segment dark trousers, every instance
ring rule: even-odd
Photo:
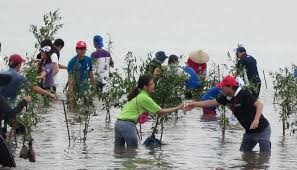
[[[270,139],[271,133],[271,129],[270,125],[268,125],[263,132],[250,134],[245,133],[243,136],[242,143],[240,149],[240,151],[247,152],[251,152],[256,145],[259,142],[260,152],[270,153],[271,151],[271,144]]]

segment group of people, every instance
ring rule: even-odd
[[[216,107],[219,105],[225,105],[229,107],[246,131],[243,137],[240,150],[245,151],[251,151],[259,142],[261,152],[270,152],[271,147],[270,140],[271,129],[268,120],[262,115],[263,105],[258,98],[261,86],[261,82],[257,67],[257,63],[254,57],[248,55],[245,48],[239,47],[236,52],[238,59],[237,67],[244,69],[244,75],[228,75],[219,83],[207,90],[199,102],[195,102],[185,105],[181,104],[172,108],[162,108],[149,96],[154,90],[155,84],[154,80],[161,76],[162,65],[168,57],[168,66],[187,76],[185,84],[187,89],[192,90],[198,89],[205,78],[207,73],[207,64],[209,57],[207,53],[201,50],[194,51],[190,54],[185,67],[179,67],[179,57],[175,55],[166,56],[164,51],[157,52],[154,59],[150,62],[147,70],[147,74],[140,76],[137,85],[128,96],[128,101],[118,115],[115,124],[115,147],[123,147],[136,148],[138,144],[136,124],[140,121],[143,115],[154,114],[161,116],[175,112],[181,109],[186,110],[191,110],[196,107],[203,107],[203,115],[216,116]],[[64,46],[64,41],[61,39],[57,39],[53,42],[47,39],[41,42],[40,47],[40,53],[37,55],[36,60],[39,75],[35,78],[40,82],[32,87],[32,91],[52,98],[56,98],[56,91],[58,84],[58,74],[60,69],[67,69],[68,75],[66,86],[68,90],[67,95],[70,109],[73,109],[78,98],[83,95],[88,91],[90,87],[95,87],[99,91],[104,91],[104,87],[108,86],[107,82],[110,72],[110,67],[114,66],[113,60],[109,51],[103,49],[104,45],[103,39],[99,34],[93,37],[93,44],[96,50],[89,56],[86,55],[87,45],[85,41],[78,41],[75,47],[76,53],[66,66],[59,63],[60,53]],[[26,61],[19,54],[13,54],[8,59],[8,69],[0,72],[1,83],[0,90],[0,103],[1,109],[0,113],[1,131],[1,136],[5,137],[7,122],[15,117],[31,100],[31,96],[25,96],[17,105],[16,102],[19,92],[27,78],[21,75],[22,64]],[[252,84],[256,87],[251,91],[245,89],[244,84]],[[238,77],[244,77],[244,81]],[[297,76],[297,69],[295,73]]]
[[[138,143],[136,123],[141,123],[143,115],[156,114],[161,116],[175,112],[181,109],[188,111],[198,107],[204,108],[203,109],[204,114],[209,114],[216,115],[216,107],[220,105],[227,106],[233,113],[245,130],[240,148],[241,151],[246,152],[252,151],[256,144],[259,144],[260,152],[265,153],[271,153],[271,141],[270,143],[271,129],[268,121],[263,115],[263,103],[258,99],[260,91],[261,82],[257,67],[257,63],[254,57],[246,53],[246,49],[242,47],[238,47],[236,53],[238,60],[237,68],[238,67],[245,69],[246,83],[251,83],[258,87],[254,90],[249,90],[244,87],[245,83],[243,79],[239,78],[239,75],[228,75],[220,82],[208,90],[198,102],[194,102],[184,105],[182,104],[172,108],[161,108],[149,95],[153,93],[155,85],[154,78],[161,76],[160,72],[160,68],[167,57],[164,52],[158,52],[152,62],[154,67],[150,67],[148,74],[140,76],[137,85],[128,96],[128,101],[118,115],[115,124],[115,148],[138,148]],[[188,59],[186,67],[182,68],[183,71],[192,70],[189,72],[196,74],[191,74],[188,80],[190,84],[195,84],[194,89],[199,87],[201,77],[206,75],[206,63],[195,63],[197,67],[193,67],[193,57]],[[171,65],[178,66],[178,57],[172,54],[169,58],[168,64]],[[199,54],[201,60],[202,57],[207,58],[204,51],[199,50],[190,54]],[[203,61],[208,61],[204,59]]]
[[[90,85],[96,88],[100,91],[103,91],[110,73],[110,67],[114,66],[113,60],[109,51],[103,49],[104,45],[103,38],[99,35],[95,35],[93,39],[93,44],[96,50],[92,53],[90,57],[86,55],[87,47],[86,43],[83,41],[78,41],[75,46],[76,54],[69,62],[67,66],[65,66],[59,63],[60,57],[60,53],[64,46],[64,41],[61,39],[57,39],[53,42],[48,39],[43,40],[40,44],[39,52],[35,59],[29,63],[28,67],[35,67],[38,73],[35,79],[39,83],[33,84],[31,91],[49,97],[53,99],[57,99],[56,92],[59,81],[58,75],[60,69],[66,69],[68,73],[68,79],[66,85],[68,98],[70,109],[75,106],[77,99],[89,89]],[[9,124],[12,128],[11,120],[16,120],[16,115],[22,112],[24,107],[32,100],[30,96],[21,97],[21,91],[27,84],[29,80],[22,75],[22,66],[26,61],[20,54],[14,54],[9,56],[7,66],[4,63],[4,61],[0,61],[0,127],[0,151],[2,154],[0,158],[0,164],[5,165],[13,165],[6,161],[2,162],[2,155],[5,161],[9,158],[5,158],[7,151],[6,147],[2,147],[7,134],[7,128]],[[95,72],[96,80],[94,79],[93,68]],[[18,98],[22,98],[18,104],[17,102]],[[0,52],[1,50],[1,43],[0,45]]]

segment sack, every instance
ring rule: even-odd
[[[138,118],[138,123],[143,124],[149,120],[149,113],[147,112],[145,112],[141,114]]]
[[[141,114],[138,118],[138,123],[142,124],[148,121],[149,119],[149,113],[147,112],[145,112]],[[140,113],[137,100],[137,96],[136,98],[136,102],[138,113]]]
[[[162,144],[160,140],[156,138],[155,134],[154,134],[150,136],[144,141],[143,145],[146,145],[144,146],[152,148],[161,147]]]
[[[27,159],[28,158],[28,154],[29,150],[28,150],[27,146],[23,145],[20,152],[19,158]]]

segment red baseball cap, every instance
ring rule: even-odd
[[[15,64],[16,65],[24,62],[27,60],[24,60],[21,56],[17,54],[14,54],[9,57],[9,62],[11,62]]]
[[[78,41],[76,45],[76,48],[87,48],[87,46],[85,42],[83,41]]]
[[[239,85],[239,83],[237,82],[235,77],[231,75],[229,75],[225,77],[224,78],[221,82],[217,84],[217,87],[221,88],[225,86],[238,87]]]

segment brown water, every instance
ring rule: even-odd
[[[243,43],[247,48],[249,53],[257,58],[260,74],[264,69],[267,74],[281,66],[296,62],[297,25],[295,21],[297,14],[296,9],[297,1],[291,1],[251,0],[247,1],[229,0],[220,1],[190,0],[185,1],[175,0],[152,0],[148,1],[132,0],[121,1],[115,0],[91,0],[83,2],[73,2],[57,0],[43,1],[26,0],[27,1],[11,0],[0,2],[0,18],[1,28],[0,35],[2,46],[1,56],[16,53],[24,54],[34,52],[34,38],[29,31],[29,24],[40,24],[43,13],[60,7],[64,26],[57,36],[63,38],[66,43],[61,55],[61,63],[66,65],[75,52],[74,45],[77,40],[85,40],[88,45],[88,55],[95,49],[91,46],[93,34],[100,34],[105,36],[108,31],[115,42],[113,52],[116,67],[122,68],[122,61],[126,52],[132,50],[137,57],[145,59],[149,51],[165,50],[168,54],[174,53],[188,55],[193,49],[205,49],[211,57],[211,62],[226,63],[226,53],[233,50],[239,43]],[[261,157],[258,153],[258,147],[255,148],[255,153],[244,155],[239,151],[243,129],[227,129],[224,141],[221,134],[220,125],[216,122],[204,122],[200,120],[202,112],[198,109],[188,113],[177,122],[167,122],[163,141],[168,144],[153,150],[141,146],[138,150],[115,156],[113,152],[113,124],[117,110],[112,110],[112,122],[109,126],[105,124],[105,114],[98,109],[98,116],[91,118],[89,134],[85,145],[78,139],[72,142],[69,148],[63,110],[61,102],[56,102],[47,113],[41,113],[41,119],[34,131],[34,146],[37,159],[36,163],[31,163],[27,160],[17,158],[21,144],[21,137],[17,138],[19,142],[16,154],[17,169],[23,170],[64,169],[115,169],[119,168],[136,169],[220,169],[296,169],[297,165],[297,135],[283,137],[279,117],[272,104],[273,97],[270,90],[262,90],[261,98],[265,102],[264,114],[270,122],[272,129],[272,154],[270,158]],[[71,134],[78,138],[80,125],[71,125]],[[147,123],[144,128],[144,138],[149,136],[151,123]],[[66,84],[66,71],[61,70],[61,86]]]
[[[105,124],[105,113],[98,112],[98,115],[91,118],[88,136],[85,144],[78,138],[83,136],[79,124],[71,125],[70,128],[72,139],[70,147],[68,145],[68,139],[61,102],[57,102],[45,113],[41,113],[41,121],[34,130],[34,144],[37,160],[35,163],[31,163],[27,160],[21,159],[16,157],[17,169],[23,170],[57,169],[117,169],[119,168],[136,169],[221,169],[296,169],[297,165],[297,160],[295,156],[297,143],[297,136],[290,136],[282,137],[282,133],[281,125],[278,118],[278,114],[270,103],[272,103],[272,97],[269,93],[265,93],[265,107],[264,112],[272,127],[272,153],[270,157],[260,155],[258,145],[253,153],[245,154],[239,152],[239,148],[243,131],[239,126],[235,128],[229,128],[226,132],[225,138],[223,139],[220,125],[216,122],[205,122],[201,121],[201,110],[194,110],[181,117],[178,121],[170,121],[165,124],[165,130],[163,140],[166,144],[160,148],[150,149],[146,148],[142,145],[136,150],[127,151],[121,154],[114,154],[113,149],[114,134],[113,123],[109,124]],[[151,123],[147,123],[144,127],[144,138],[150,135],[150,131]],[[18,141],[19,141],[16,156],[18,156],[21,144],[21,139],[19,136]],[[115,115],[117,111],[112,110],[112,121],[115,122]],[[71,115],[68,115],[71,122]]]

